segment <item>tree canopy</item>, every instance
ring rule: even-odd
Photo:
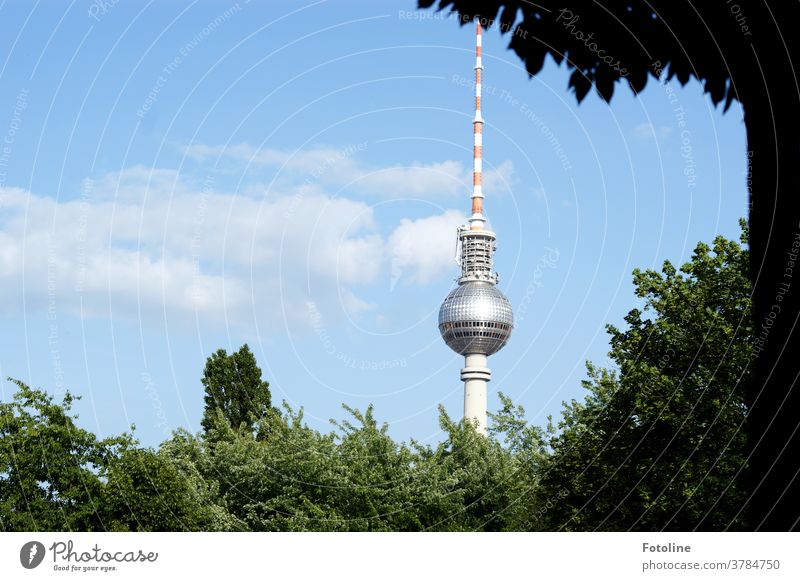
[[[649,78],[658,79],[664,71],[667,79],[675,78],[684,85],[692,78],[699,79],[715,104],[724,102],[726,110],[746,87],[738,87],[735,81],[743,80],[745,66],[750,66],[747,53],[755,32],[763,32],[766,27],[773,28],[775,15],[764,10],[764,3],[756,0],[738,0],[734,7],[687,0],[632,0],[603,3],[587,0],[574,0],[570,2],[509,0],[418,0],[419,7],[456,11],[464,23],[477,20],[485,27],[496,26],[510,38],[508,47],[522,60],[529,75],[539,74],[548,55],[558,64],[565,63],[573,72],[569,80],[569,87],[581,102],[593,87],[601,98],[610,102],[617,82],[621,81],[637,94],[644,89]],[[796,7],[776,6],[774,12],[797,11]]]
[[[630,310],[625,331],[609,326],[614,371],[589,364],[584,386],[590,393],[583,402],[573,401],[566,407],[543,472],[539,494],[544,498],[559,496],[560,500],[548,514],[548,528],[570,530],[724,530],[745,528],[746,485],[745,386],[751,374],[752,345],[747,251],[736,243],[717,236],[712,247],[699,243],[690,262],[677,269],[667,260],[660,272],[634,270],[635,293],[644,300],[644,308]],[[742,242],[746,242],[746,230],[743,226]]]
[[[246,343],[238,351],[228,355],[224,349],[220,349],[207,359],[201,382],[205,389],[205,408],[201,424],[207,433],[211,431],[220,415],[236,430],[252,431],[258,420],[266,416],[271,407],[271,395],[268,382],[262,380],[262,372]]]
[[[0,404],[0,530],[8,531],[21,530],[81,530],[88,531],[105,530],[101,504],[103,482],[101,476],[111,461],[134,442],[129,435],[100,440],[92,433],[77,426],[70,412],[75,398],[67,391],[61,403],[55,403],[52,397],[42,391],[32,389],[21,381],[10,380],[18,387],[11,402]]]

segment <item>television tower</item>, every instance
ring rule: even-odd
[[[482,42],[482,26],[477,22],[476,31],[475,96],[475,116],[473,122],[474,147],[473,152],[474,163],[471,214],[468,225],[459,227],[457,233],[457,260],[461,268],[458,285],[444,300],[439,311],[439,330],[448,347],[465,357],[465,365],[461,372],[461,379],[464,383],[464,417],[476,423],[478,432],[485,435],[487,427],[487,385],[492,375],[487,365],[487,357],[497,352],[505,346],[513,330],[513,313],[508,299],[497,289],[498,275],[493,269],[496,235],[485,228],[486,220],[483,211],[484,193],[482,189],[482,139],[484,122],[481,114]]]

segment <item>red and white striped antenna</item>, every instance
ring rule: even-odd
[[[483,214],[482,167],[482,147],[483,119],[481,113],[481,100],[482,60],[482,28],[480,22],[476,22],[476,52],[475,75],[475,116],[473,122],[474,147],[473,152],[473,182],[472,205],[472,215],[470,219],[470,230],[480,230],[484,228],[485,218]]]

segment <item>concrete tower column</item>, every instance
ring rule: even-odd
[[[464,383],[464,417],[473,421],[477,421],[477,432],[485,436],[487,432],[487,393],[488,383],[491,379],[491,372],[487,365],[487,356],[482,354],[466,354],[465,359],[465,366],[461,371],[461,378]]]

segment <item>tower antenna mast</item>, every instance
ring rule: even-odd
[[[485,220],[483,212],[482,169],[483,120],[481,110],[482,74],[483,67],[482,62],[482,29],[480,22],[476,22],[476,31],[475,80],[475,113],[473,121],[473,185],[470,230],[480,230],[484,228]]]

